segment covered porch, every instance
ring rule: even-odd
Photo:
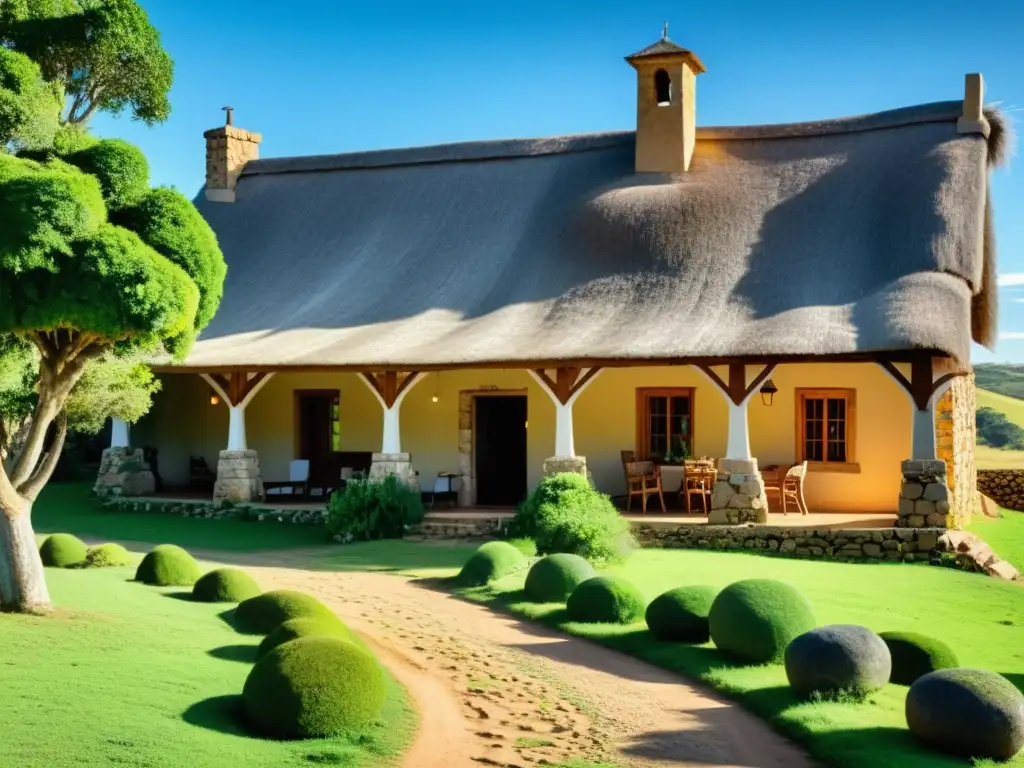
[[[945,436],[937,403],[955,379],[928,356],[907,354],[879,359],[780,359],[773,361],[700,361],[666,364],[611,361],[574,366],[403,371],[301,370],[200,372],[163,370],[165,387],[152,414],[130,431],[121,425],[113,430],[115,445],[144,447],[157,458],[161,494],[215,497],[273,505],[320,504],[351,476],[397,474],[431,499],[440,490],[436,511],[513,508],[546,473],[580,471],[625,510],[631,480],[622,456],[627,452],[659,481],[665,513],[657,497],[649,497],[646,517],[694,523],[795,525],[821,514],[895,520],[916,511],[916,499],[901,503],[906,458],[933,462],[925,469],[946,480],[946,466],[935,464]],[[782,476],[788,468],[806,466],[802,488],[808,516],[789,500],[789,515],[781,514],[781,497],[761,475],[775,465]],[[691,513],[687,515],[684,490],[690,462],[702,456],[718,473],[702,497],[691,495]],[[932,515],[948,515],[948,499],[927,499]],[[729,497],[714,492],[730,479],[737,480]],[[629,513],[640,513],[641,500],[634,496]],[[193,465],[202,460],[206,474],[197,477]],[[499,401],[510,407],[495,410],[488,405]]]

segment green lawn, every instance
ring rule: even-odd
[[[1008,420],[1024,428],[1024,400],[979,388],[976,393],[977,397],[976,408],[989,407],[1004,414]]]
[[[1020,571],[1024,571],[1024,512],[1000,509],[998,518],[994,519],[974,514],[968,529],[978,535],[1002,558],[1010,562]]]
[[[976,464],[979,469],[1024,469],[1024,451],[1016,450],[1005,450],[977,444],[975,452]],[[979,388],[977,392],[977,408],[989,407],[1004,414],[1008,420],[1024,428],[1024,400]]]
[[[82,484],[52,484],[46,487],[33,509],[33,523],[36,531],[42,533],[71,532],[81,536],[107,539],[177,544],[184,547],[206,548],[237,552],[245,552],[311,546],[328,542],[323,527],[263,522],[245,522],[188,518],[177,515],[152,512],[117,512],[101,506],[91,495],[89,486]]]
[[[671,587],[692,584],[724,585],[743,578],[775,578],[797,585],[814,604],[819,624],[850,623],[865,625],[875,631],[908,630],[927,633],[946,641],[959,653],[961,664],[1003,673],[1019,687],[1024,687],[1024,588],[1009,583],[925,565],[876,564],[868,565],[793,560],[743,554],[669,550],[644,550],[635,554],[626,565],[611,569],[639,586],[649,600]],[[462,590],[463,594],[601,643],[704,682],[734,698],[807,747],[816,757],[830,764],[860,768],[893,766],[950,767],[964,763],[917,748],[906,729],[904,715],[905,687],[890,685],[862,704],[801,703],[791,697],[782,665],[746,667],[729,663],[713,647],[663,643],[653,639],[642,624],[626,627],[568,622],[562,605],[539,605],[523,601],[523,573],[476,590]],[[1024,754],[1006,765],[1024,766]]]
[[[173,597],[176,590],[161,590],[127,581],[134,575],[131,568],[99,570],[47,570],[47,580],[58,611],[56,617],[44,618],[0,614],[0,640],[4,661],[0,668],[0,722],[5,723],[0,744],[0,765],[47,768],[101,766],[186,766],[193,768],[309,766],[316,763],[351,767],[389,765],[414,734],[415,716],[400,685],[390,680],[389,698],[380,724],[346,738],[293,742],[262,741],[244,733],[234,712],[257,643],[252,637],[236,634],[219,615],[227,606],[194,603]]]

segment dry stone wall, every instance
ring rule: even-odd
[[[974,448],[976,441],[976,390],[974,374],[954,378],[950,387],[936,405],[936,444],[938,458],[946,462],[946,484],[951,491],[948,527],[959,528],[968,524],[972,515],[980,511],[980,499],[978,493]]]
[[[1024,511],[1024,470],[1010,469],[977,470],[977,489],[990,498],[1003,508]]]
[[[124,447],[113,447],[103,450],[99,472],[94,488],[94,493],[102,498],[142,496],[155,492],[155,477],[145,459],[143,450]]]
[[[819,530],[764,526],[716,526],[708,525],[652,526],[638,523],[632,531],[642,546],[652,548],[685,548],[727,550],[751,550],[788,556],[842,560],[880,560],[896,562],[929,562],[945,530],[940,528],[832,529]]]

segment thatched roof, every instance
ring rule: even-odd
[[[253,161],[240,177],[235,204],[209,203],[201,193],[196,203],[219,237],[229,265],[224,302],[185,362],[188,368],[294,366],[405,367],[571,361],[838,355],[925,348],[966,362],[972,337],[986,343],[994,337],[995,255],[988,209],[988,166],[996,160],[1005,126],[991,113],[992,137],[956,132],[962,104],[959,100],[813,124],[699,129],[691,172],[681,177],[635,174],[633,132],[463,144],[343,155]]]

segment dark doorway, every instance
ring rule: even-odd
[[[515,506],[526,497],[527,479],[527,400],[525,396],[476,396],[475,401],[475,448],[477,504],[483,506]]]
[[[333,390],[297,390],[296,395],[297,448],[298,452],[297,458],[310,460],[309,481],[315,484],[331,482],[334,478],[332,463],[334,453],[339,449],[338,440],[340,435],[338,414],[339,398],[338,392]]]

